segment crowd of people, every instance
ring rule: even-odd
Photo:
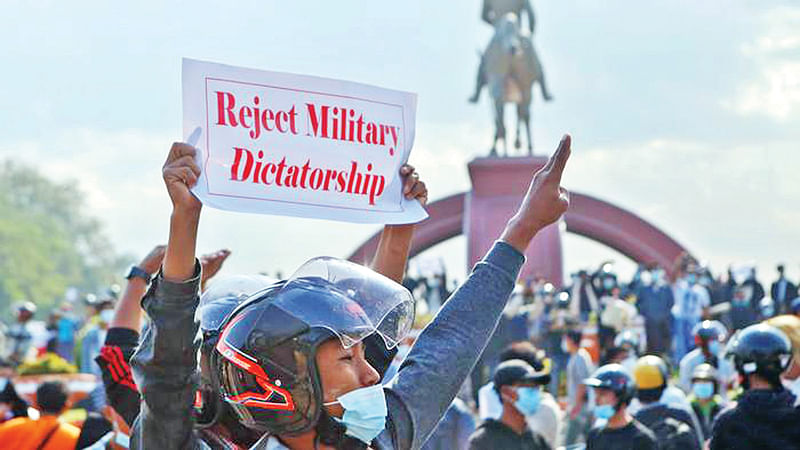
[[[734,268],[720,280],[687,255],[670,268],[643,264],[629,282],[622,282],[609,263],[575,274],[563,289],[541,278],[517,283],[525,249],[540,229],[560,219],[570,202],[559,182],[570,152],[570,138],[566,135],[546,165],[533,176],[525,197],[491,249],[459,287],[452,289],[444,274],[427,279],[404,278],[414,225],[386,225],[370,267],[330,257],[313,258],[284,280],[260,275],[237,275],[211,280],[231,252],[223,250],[197,258],[195,248],[202,205],[190,192],[200,172],[194,161],[195,149],[187,144],[173,144],[162,171],[172,207],[168,245],[156,247],[128,272],[126,286],[85,302],[86,319],[78,320],[68,302],[49,315],[45,347],[37,350],[30,322],[37,312],[33,303],[22,303],[15,310],[16,321],[4,330],[6,352],[0,363],[0,447],[20,449],[100,448],[343,449],[517,449],[800,448],[798,397],[800,393],[800,307],[796,286],[786,279],[782,268],[767,297],[752,269],[742,278]],[[29,369],[57,358],[66,373],[95,374],[99,386],[78,400],[71,382],[42,380],[28,404],[14,386]],[[426,202],[429,193],[413,167],[404,164],[400,173],[405,197]],[[415,320],[415,293],[425,299],[426,318]]]

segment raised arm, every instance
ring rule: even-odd
[[[120,300],[116,306],[114,316],[109,328],[123,328],[132,330],[138,333],[141,329],[141,318],[142,314],[140,303],[144,295],[147,288],[147,280],[141,276],[135,275],[129,278],[124,292]],[[136,267],[146,274],[151,277],[157,273],[161,265],[167,247],[163,245],[158,245],[151,250]]]
[[[195,149],[189,145],[177,143],[172,146],[162,172],[173,207],[168,243],[161,273],[157,275],[142,303],[151,320],[142,337],[142,341],[131,362],[136,382],[142,394],[141,408],[132,433],[131,448],[147,448],[176,449],[196,448],[200,445],[193,431],[192,406],[198,380],[196,357],[199,343],[195,341],[198,326],[193,317],[199,299],[200,267],[195,258],[196,236],[202,204],[188,190],[196,183],[200,170],[194,162]]]
[[[397,282],[402,284],[415,227],[415,224],[404,224],[402,225],[386,225],[381,234],[376,253],[370,267],[375,271]],[[418,199],[423,206],[427,203],[428,194],[425,183],[421,181],[413,166],[406,164],[401,167],[400,172],[404,180],[403,194],[409,199]]]
[[[569,202],[566,191],[560,187],[561,176],[570,152],[570,136],[564,136],[557,150],[544,167],[534,175],[527,192],[516,213],[508,222],[497,243],[474,269],[463,285],[451,296],[431,323],[424,329],[389,388],[388,402],[401,402],[405,407],[391,419],[400,448],[420,448],[442,416],[470,372],[493,332],[514,285],[518,273],[524,261],[523,253],[538,231],[557,220],[567,209]]]

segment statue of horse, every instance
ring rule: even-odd
[[[528,154],[532,155],[533,146],[530,127],[530,109],[533,84],[538,80],[543,98],[548,101],[552,98],[545,83],[543,72],[529,34],[520,31],[516,14],[508,13],[498,19],[495,25],[495,33],[482,57],[478,90],[471,100],[475,102],[480,88],[482,75],[493,100],[496,131],[490,155],[497,155],[496,146],[499,139],[503,140],[504,153],[508,157],[508,152],[504,119],[504,107],[506,103],[514,103],[517,107],[517,120],[514,146],[517,150],[521,147],[520,134],[520,121],[525,125],[528,147]]]

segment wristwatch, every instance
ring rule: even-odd
[[[138,277],[142,279],[149,284],[151,280],[151,275],[144,270],[139,267],[135,266],[131,266],[127,275],[125,278],[129,280],[134,277]]]

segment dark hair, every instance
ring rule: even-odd
[[[36,394],[36,402],[39,408],[43,413],[50,414],[59,414],[67,403],[68,395],[66,387],[64,383],[59,381],[50,381],[42,383],[37,389]]]
[[[565,336],[578,346],[579,346],[582,339],[582,330],[572,329],[571,330],[566,331]]]
[[[323,407],[315,428],[317,435],[318,442],[329,446],[333,446],[336,450],[366,450],[368,445],[355,438],[345,435],[346,427],[340,423],[335,421],[327,412]]]
[[[536,349],[534,345],[526,341],[513,343],[501,352],[499,356],[500,362],[510,361],[508,360],[518,359],[524,361],[533,367],[536,371],[540,371],[545,367],[542,360],[544,356],[542,351]]]
[[[649,389],[638,389],[636,396],[642,403],[646,404],[653,403],[659,401],[666,387],[666,385],[655,388]]]

